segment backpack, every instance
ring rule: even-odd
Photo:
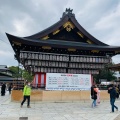
[[[116,86],[115,91],[116,89],[116,98],[119,98],[119,90]]]

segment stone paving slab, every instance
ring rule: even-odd
[[[120,120],[120,114],[114,119],[115,120]]]
[[[27,108],[27,104],[25,103],[21,109],[20,104],[21,103],[15,102],[11,102],[10,97],[10,96],[7,91],[6,96],[0,96],[0,120],[19,120],[20,117],[28,117],[28,120],[120,120],[120,111],[115,111],[114,113],[110,113],[111,109],[111,107],[109,101],[105,101],[103,102],[95,108],[92,108],[91,106],[92,100],[86,102],[82,101],[78,102],[60,102],[56,103],[48,102],[31,102],[31,108]],[[119,107],[120,105],[120,99],[118,99],[115,104]]]

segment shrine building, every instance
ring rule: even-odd
[[[120,47],[116,46],[111,46],[104,43],[100,41],[94,37],[83,28],[79,23],[80,22],[76,20],[75,15],[70,8],[65,11],[59,21],[55,23],[55,24],[44,30],[30,36],[25,37],[21,37],[13,35],[6,33],[6,34],[13,49],[15,53],[15,57],[19,63],[23,65],[26,70],[35,75],[35,79],[37,84],[39,84],[44,87],[46,82],[46,73],[60,73],[81,74],[99,74],[99,70],[109,63],[112,62],[111,58],[116,55],[120,53]]]

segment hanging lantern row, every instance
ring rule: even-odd
[[[25,62],[25,66],[30,66],[28,65],[32,66],[30,65],[35,66],[45,66],[50,67],[48,66],[53,67],[68,67],[68,63],[66,62],[58,62],[44,61],[30,60],[26,60]]]
[[[69,67],[72,68],[90,68],[88,69],[92,68],[96,68],[100,69],[104,68],[104,64],[94,64],[80,63],[69,63]]]
[[[69,61],[69,56],[67,55],[62,55],[50,54],[36,53],[30,53],[24,52],[20,52],[20,59],[34,59],[39,60],[37,59],[42,60],[46,60],[59,61]]]
[[[99,74],[99,71],[97,70],[78,70],[72,69],[68,69],[68,73],[67,70],[64,68],[48,68],[38,67],[34,67],[32,68],[31,66],[31,71],[34,72],[40,72],[53,73],[65,73],[78,74]]]
[[[22,52],[20,52],[20,59],[34,59],[39,60],[37,59],[42,60],[46,60],[59,61],[63,61],[78,62],[87,62],[91,63],[89,62],[100,63],[109,63],[110,61],[111,60],[107,57],[100,57],[86,56],[75,56],[69,55],[71,56],[65,55],[54,54],[50,54],[36,53]]]
[[[97,70],[78,70],[72,69],[68,69],[68,73],[77,74],[99,74],[99,71]]]
[[[62,62],[58,62],[44,61],[30,60],[26,60],[25,62],[25,66],[38,66],[53,67],[63,67],[78,68],[90,68],[88,69],[92,68],[96,68],[100,69],[104,68],[104,64],[94,64],[80,63],[72,63]]]
[[[66,69],[64,68],[50,68],[38,67],[34,67],[32,68],[31,66],[31,71],[34,72],[40,72],[53,73],[66,73]]]
[[[83,56],[70,56],[70,61],[73,62],[87,62],[91,63],[89,62],[100,63],[106,63],[110,62],[109,59],[110,58],[104,57],[93,57],[89,56],[91,57]]]

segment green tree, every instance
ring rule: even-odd
[[[115,72],[114,72],[110,70],[109,71],[109,66],[111,66],[111,64],[107,65],[104,67],[105,68],[100,70],[98,75],[95,75],[93,76],[95,81],[96,81],[97,85],[98,84],[101,82],[100,79],[106,79],[108,81],[112,81],[116,80],[116,76],[114,76],[115,74]]]
[[[13,76],[14,78],[18,78],[22,76],[22,72],[23,70],[17,66],[12,66],[8,68],[13,72]]]
[[[33,75],[31,75],[28,71],[24,70],[23,71],[23,78],[28,81],[32,81],[33,79]]]
[[[33,79],[33,75],[32,75],[25,70],[20,68],[17,66],[12,66],[8,68],[13,72],[13,77],[16,78],[23,78],[28,81],[32,81]]]

